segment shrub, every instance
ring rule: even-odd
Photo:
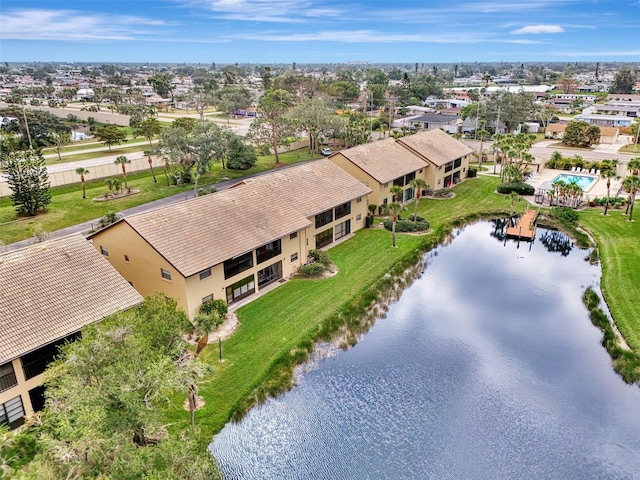
[[[412,213],[409,217],[409,220],[414,221],[422,222],[426,221],[426,219],[418,215],[418,216],[414,218],[414,216]]]
[[[368,209],[371,215],[375,215],[375,212],[378,207],[376,204],[369,204],[368,207]]]
[[[450,189],[446,188],[442,188],[433,192],[433,196],[436,197],[442,198],[444,197],[448,197],[450,194]]]
[[[429,229],[430,223],[426,220],[422,219],[420,222],[420,220],[415,222],[410,220],[398,220],[396,223],[396,232],[402,233],[419,232],[425,231]],[[383,222],[384,228],[390,231],[392,230],[393,220],[387,220]]]
[[[563,223],[576,223],[579,218],[579,213],[570,207],[554,207],[550,213],[551,217]]]
[[[104,228],[114,223],[121,218],[120,217],[115,211],[109,211],[102,217],[100,219],[98,223],[100,228]]]
[[[501,184],[497,187],[497,191],[502,194],[508,194],[512,192],[515,192],[521,195],[533,195],[535,191],[535,188],[529,184],[517,182],[506,182]]]
[[[223,300],[219,299],[214,299],[203,303],[200,307],[199,313],[209,315],[215,312],[222,318],[224,318],[228,311],[228,306]]]
[[[301,265],[297,270],[298,274],[305,276],[316,276],[322,274],[325,270],[325,266],[320,263],[310,263],[312,264]]]
[[[615,203],[621,204],[625,202],[625,198],[623,197],[610,197],[609,200],[609,206],[617,204]],[[598,197],[593,200],[593,202],[597,206],[605,206],[606,202],[606,197],[605,197],[600,198]]]
[[[313,249],[309,251],[309,256],[313,257],[314,261],[326,267],[331,265],[332,261],[331,257],[327,252],[320,250]]]

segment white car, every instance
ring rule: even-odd
[[[333,153],[332,152],[331,148],[322,148],[321,150],[321,154],[324,156],[329,156]]]

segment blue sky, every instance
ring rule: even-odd
[[[0,61],[154,62],[197,63],[341,63],[351,61],[395,62],[558,61],[640,62],[640,0],[362,0],[358,1],[308,0],[2,0],[0,4]]]

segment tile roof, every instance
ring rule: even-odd
[[[322,159],[247,179],[229,189],[128,217],[123,219],[184,276],[188,277],[204,269],[310,226],[309,217],[325,210],[370,193],[370,189],[328,160]]]
[[[397,140],[399,144],[409,149],[413,152],[427,159],[432,163],[438,166],[442,166],[449,162],[473,153],[473,150],[440,129],[433,129],[435,130],[422,131],[415,134],[406,136]]]
[[[309,226],[310,222],[302,215],[277,199],[275,193],[261,189],[241,188],[237,187],[127,217],[123,220],[128,224],[184,276],[188,277],[202,270]]]
[[[365,172],[369,174],[380,183],[386,183],[407,174],[418,170],[427,166],[423,160],[399,144],[398,141],[392,138],[386,139],[353,147],[336,153],[341,154]]]
[[[273,172],[267,175],[249,178],[244,182],[250,186],[259,184],[276,194],[280,200],[294,208],[305,217],[310,217],[334,207],[371,193],[371,189],[362,182],[349,174],[326,158],[315,161],[308,162],[289,168]]]
[[[558,133],[564,132],[566,130],[567,124],[563,123],[552,123],[548,124],[545,130],[545,132],[549,132]]]
[[[130,308],[141,302],[142,298],[95,249],[81,234],[74,234],[60,239],[50,240],[0,255],[0,350],[0,364],[11,360],[76,331],[87,325],[100,320],[118,311]]]

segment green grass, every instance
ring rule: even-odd
[[[70,155],[62,156],[60,161],[57,156],[45,159],[45,164],[50,165],[88,160],[101,157],[115,155],[122,155],[144,151],[150,149],[147,141],[142,145],[127,146],[119,145],[112,146],[112,150],[108,150],[105,146],[104,150],[74,154]],[[88,148],[100,148],[94,145],[94,146]],[[141,140],[137,138],[136,142],[140,142]]]
[[[104,151],[96,152],[102,154],[99,156],[104,156],[108,151],[108,147],[95,139],[91,139],[80,142],[75,142],[71,145],[66,146],[61,148],[61,152],[64,159],[65,153],[72,152],[81,152],[88,149],[95,149],[99,148]],[[132,143],[139,143],[144,142],[148,144],[148,140],[142,137],[137,137],[135,138],[129,138],[122,142],[122,145],[126,145]],[[46,155],[53,155],[58,153],[56,147],[47,147],[42,149],[42,153]]]
[[[211,345],[204,350],[201,357],[214,368],[213,374],[201,383],[199,392],[207,404],[197,414],[197,422],[203,429],[203,442],[208,442],[213,434],[221,429],[230,419],[239,417],[256,402],[268,395],[277,393],[290,386],[292,366],[305,360],[315,340],[326,338],[346,325],[357,330],[361,328],[356,320],[388,284],[387,273],[415,264],[420,253],[443,240],[453,219],[474,218],[488,211],[501,212],[508,211],[509,203],[506,198],[494,192],[499,179],[486,177],[465,182],[455,187],[456,197],[445,200],[423,199],[420,203],[419,213],[431,221],[432,229],[427,235],[397,235],[397,248],[391,248],[391,233],[381,229],[367,229],[358,231],[354,237],[330,250],[330,254],[339,271],[335,276],[319,280],[294,279],[239,309],[238,314],[240,326],[233,336],[223,342],[223,362],[219,364],[217,345]],[[168,421],[184,426],[188,416],[186,412],[176,409],[168,413]],[[183,399],[177,398],[175,403],[180,404]]]
[[[74,184],[52,188],[52,201],[47,212],[33,217],[18,218],[8,196],[0,198],[0,242],[7,244],[22,240],[33,236],[34,231],[52,232],[69,226],[99,218],[109,211],[119,211],[178,193],[193,190],[194,185],[167,186],[164,170],[155,168],[158,183],[154,184],[149,170],[127,175],[128,183],[132,189],[140,189],[140,193],[126,197],[102,202],[93,202],[92,198],[102,196],[108,190],[103,179],[87,181],[87,198],[83,200],[81,184]],[[275,159],[273,155],[259,157],[256,167],[245,171],[222,170],[220,163],[215,163],[210,171],[200,177],[199,186],[211,185],[220,182],[223,178],[238,178],[274,168]],[[280,154],[280,163],[289,164],[320,158],[315,154],[309,155],[307,149]]]
[[[603,209],[594,209],[580,213],[580,222],[594,237],[598,246],[602,263],[602,276],[601,287],[610,311],[618,328],[631,348],[636,352],[640,352],[640,302],[638,298],[638,287],[640,283],[640,250],[638,242],[640,235],[640,220],[629,222],[622,211],[610,210],[606,217],[602,216]]]

